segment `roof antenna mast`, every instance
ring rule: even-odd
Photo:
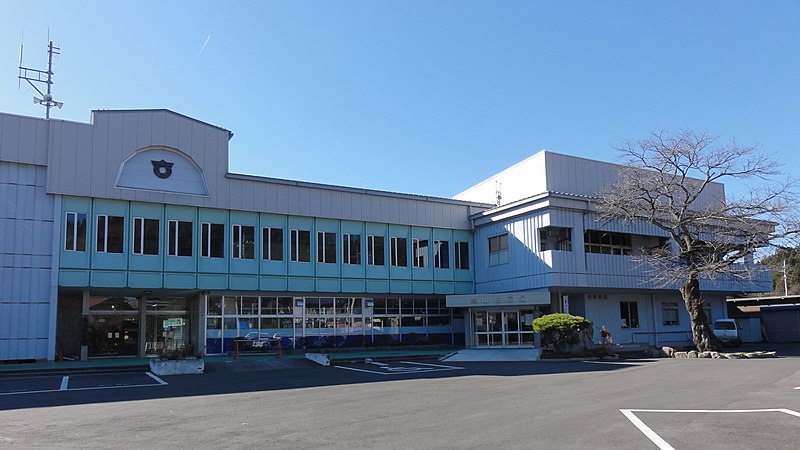
[[[27,81],[43,98],[33,97],[34,104],[39,104],[45,106],[46,110],[46,119],[50,119],[50,109],[55,106],[60,110],[63,106],[63,102],[55,101],[51,93],[51,88],[53,83],[52,78],[54,74],[52,67],[53,55],[59,55],[60,48],[54,46],[52,41],[49,41],[48,48],[48,65],[46,71],[24,67],[22,63],[23,46],[20,46],[20,52],[19,79]],[[39,86],[46,85],[46,92],[42,92]]]

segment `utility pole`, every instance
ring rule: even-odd
[[[786,259],[784,259],[783,262],[783,278],[784,284],[785,296],[788,296],[788,285],[787,270],[787,266]]]
[[[23,67],[22,62],[23,50],[22,45],[20,51],[19,80],[26,80],[43,98],[33,97],[34,104],[40,104],[46,107],[46,119],[50,119],[50,109],[54,106],[60,109],[63,107],[63,102],[59,102],[54,100],[51,92],[51,88],[53,83],[52,78],[54,74],[52,67],[53,55],[59,55],[60,48],[54,46],[52,41],[49,41],[48,50],[48,65],[46,71],[42,70]],[[46,92],[43,92],[35,83],[46,85]]]

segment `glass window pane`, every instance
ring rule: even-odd
[[[277,228],[272,228],[270,231],[271,248],[270,253],[270,259],[274,261],[283,261],[283,229]]]
[[[373,298],[373,314],[385,314],[387,313],[386,306],[386,299],[375,298],[374,300]]]
[[[173,256],[177,255],[177,221],[171,220],[168,223],[168,244],[167,242],[168,250],[168,255]]]
[[[207,315],[222,315],[222,296],[208,296]]]
[[[255,255],[255,227],[251,226],[242,226],[242,259],[254,259]]]
[[[201,257],[210,257],[210,223],[201,223]]]
[[[75,231],[76,213],[66,212],[65,237],[65,250],[70,251],[74,251],[76,248],[75,235]]]
[[[301,262],[310,262],[310,250],[311,248],[310,231],[299,230],[298,235],[298,260]]]
[[[260,314],[265,315],[277,315],[277,297],[261,297],[260,302]]]
[[[436,255],[436,263],[438,268],[449,268],[449,241],[436,241],[436,249],[435,247]]]
[[[186,297],[167,297],[159,298],[155,297],[153,298],[147,298],[146,305],[147,312],[159,312],[163,311],[182,312],[186,311]]]
[[[89,311],[138,311],[139,299],[135,297],[115,297],[91,296],[89,302]]]
[[[407,254],[407,238],[397,238],[397,266],[402,267],[408,267]]]
[[[384,251],[385,241],[383,236],[374,236],[374,264],[378,266],[382,266],[385,264]]]
[[[187,221],[180,221],[178,224],[178,256],[192,256],[193,242],[193,222]]]
[[[334,313],[334,298],[320,298],[319,303],[320,315],[330,315]]]
[[[239,305],[239,297],[233,296],[226,296],[223,298],[224,312],[225,315],[238,315],[240,310]]]
[[[278,297],[278,314],[285,315],[289,315],[293,314],[294,308],[294,299],[291,297]]]
[[[224,246],[225,228],[224,224],[211,224],[211,258],[224,258]]]
[[[326,249],[325,261],[328,263],[336,263],[336,234],[325,232],[325,251]]]
[[[258,297],[245,296],[241,298],[241,314],[248,315],[255,315],[259,314],[259,301]]]
[[[397,298],[387,298],[386,301],[386,313],[389,314],[399,314],[400,312],[400,300]]]
[[[76,229],[76,251],[85,251],[86,249],[87,218],[87,215],[82,213],[77,213]]]
[[[143,250],[145,255],[159,255],[159,237],[160,233],[159,226],[159,220],[155,219],[144,219],[144,246]]]

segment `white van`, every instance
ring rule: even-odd
[[[737,347],[742,344],[739,331],[739,327],[735,319],[718,319],[714,321],[713,329],[713,333],[722,344],[731,344]]]

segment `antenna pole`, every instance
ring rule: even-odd
[[[51,87],[53,83],[52,78],[54,74],[52,67],[53,54],[59,55],[60,48],[54,46],[52,41],[49,41],[48,48],[48,65],[46,71],[29,68],[22,66],[22,46],[20,54],[19,79],[27,81],[43,98],[34,97],[34,103],[43,105],[46,109],[46,119],[50,119],[50,109],[54,106],[60,109],[64,103],[53,100]],[[43,93],[41,89],[35,83],[46,85],[46,93]]]
[[[52,62],[54,46],[52,41],[49,41],[48,48],[48,59],[47,82],[47,91],[46,98],[52,98],[51,91],[53,70],[52,72]],[[50,101],[48,101],[45,106],[46,106],[46,119],[50,119],[50,109],[52,105]]]

